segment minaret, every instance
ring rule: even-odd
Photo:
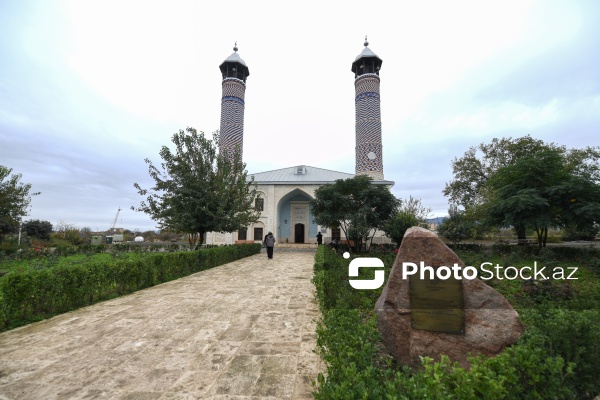
[[[355,76],[355,108],[356,130],[356,162],[355,173],[371,176],[375,180],[383,180],[382,145],[381,115],[380,106],[380,84],[379,71],[383,61],[367,47],[369,43],[365,37],[364,49],[356,58],[351,69]]]
[[[231,159],[236,149],[239,149],[241,158],[243,149],[243,127],[244,119],[246,79],[249,75],[249,70],[245,62],[241,59],[237,53],[238,50],[236,41],[233,52],[219,67],[223,76],[222,87],[221,118],[219,148],[220,153]]]

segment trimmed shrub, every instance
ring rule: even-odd
[[[318,376],[316,399],[538,399],[593,399],[600,391],[600,329],[600,302],[595,296],[586,301],[587,309],[569,309],[561,308],[567,299],[556,299],[556,292],[549,296],[543,293],[544,302],[536,308],[526,307],[519,310],[526,331],[517,344],[506,349],[498,356],[491,358],[481,356],[470,358],[471,369],[466,370],[443,355],[438,363],[423,357],[421,369],[416,370],[397,365],[381,343],[373,308],[381,290],[354,290],[347,283],[348,261],[321,246],[315,258],[314,279],[322,317],[317,327],[317,347],[327,365],[327,372]],[[582,252],[564,252],[578,258],[590,253]],[[387,273],[394,259],[384,259]],[[589,282],[596,289],[599,283]],[[591,280],[597,275],[589,273]]]
[[[449,248],[450,248],[454,251],[467,251],[479,253],[484,251],[485,247],[481,244],[473,243],[458,243],[456,244],[447,244]]]
[[[137,254],[127,257],[121,254],[103,255],[97,259],[91,258],[69,265],[57,265],[39,269],[32,268],[13,270],[0,278],[0,330],[4,330],[65,312],[103,300],[129,293],[240,259],[260,252],[261,244],[244,244],[239,245],[176,253],[155,253]]]

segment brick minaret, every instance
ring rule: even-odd
[[[368,43],[365,36],[364,50],[356,58],[352,65],[352,71],[355,75],[355,102],[356,134],[356,164],[355,171],[357,175],[361,174],[370,176],[375,180],[383,180],[382,145],[381,115],[380,106],[380,82],[379,71],[383,61],[367,47]]]
[[[237,53],[237,42],[233,49],[234,51],[219,67],[223,76],[222,87],[221,114],[219,149],[220,153],[231,158],[237,148],[242,156],[243,149],[243,129],[244,119],[246,79],[249,75],[249,70],[247,66]]]

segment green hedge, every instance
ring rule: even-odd
[[[377,327],[374,303],[382,290],[354,290],[347,283],[348,262],[322,246],[317,251],[313,278],[322,315],[321,321],[317,327],[317,346],[327,366],[327,373],[319,375],[317,390],[314,395],[316,399],[384,399],[388,400],[399,399],[591,399],[600,393],[600,313],[597,301],[590,310],[556,309],[551,301],[538,308],[526,308],[519,310],[526,330],[518,343],[494,358],[478,357],[471,358],[471,367],[468,371],[444,357],[438,363],[426,358],[422,358],[422,369],[418,371],[397,364],[383,346]],[[384,260],[387,277],[391,262],[389,258]]]
[[[72,265],[60,265],[43,269],[32,268],[12,271],[0,278],[0,330],[4,330],[62,313],[103,300],[116,297],[240,259],[260,252],[261,244],[243,244],[185,252],[140,254],[136,257],[113,257],[109,259],[96,260],[92,257],[89,261]]]
[[[76,255],[89,255],[103,253],[133,253],[156,252],[176,252],[188,250],[189,246],[187,243],[153,243],[149,242],[137,243],[121,243],[109,245],[103,243],[98,245],[88,244],[79,245],[65,244],[60,244],[53,247],[48,247],[36,248],[31,246],[21,248],[15,243],[4,240],[0,245],[0,263],[22,260],[37,259],[44,257],[66,257]],[[217,245],[205,245],[201,245],[201,249],[221,247]]]

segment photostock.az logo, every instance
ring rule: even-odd
[[[349,282],[352,287],[356,289],[376,289],[382,286],[384,282],[384,265],[383,261],[377,258],[354,258],[349,265],[349,277],[359,277],[359,268],[381,268],[374,271],[375,275],[374,279],[349,279]]]

